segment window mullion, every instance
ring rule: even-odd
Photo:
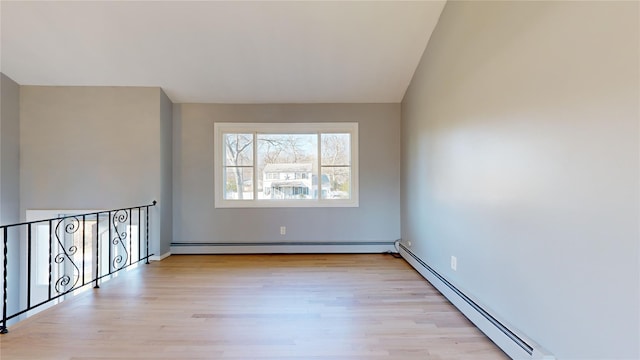
[[[255,130],[253,133],[253,163],[252,161],[253,169],[253,191],[254,195],[253,196],[254,201],[258,201],[258,184],[257,163],[257,155],[258,149],[257,151],[258,146],[257,141],[257,133]]]
[[[317,138],[317,163],[318,161],[317,168],[317,175],[316,173],[317,179],[318,197],[317,199],[320,203],[322,196],[322,168],[321,170],[322,164],[322,148],[321,144],[322,140],[322,137],[320,132],[316,132]]]

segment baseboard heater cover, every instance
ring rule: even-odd
[[[235,254],[270,253],[372,253],[395,252],[394,241],[379,241],[321,242],[315,241],[305,242],[301,241],[295,242],[284,241],[276,242],[245,242],[211,243],[171,243],[171,254]]]
[[[520,360],[555,360],[555,357],[546,350],[534,342],[510,329],[502,322],[488,312],[432,268],[400,242],[399,247],[400,253],[407,262],[412,266],[435,287],[475,325],[509,356],[513,359]]]
[[[149,258],[149,261],[161,261],[170,256],[171,256],[171,252],[167,252],[159,256],[154,255]]]

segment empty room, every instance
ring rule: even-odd
[[[0,359],[225,359],[640,360],[640,1],[12,1],[0,0],[0,254],[1,274]]]

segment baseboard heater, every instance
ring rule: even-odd
[[[501,321],[487,311],[475,301],[465,294],[422,260],[404,245],[400,242],[399,247],[399,251],[403,258],[433,285],[457,308],[486,335],[509,356],[513,359],[519,360],[523,359],[540,360],[555,360],[554,356],[537,344],[524,336],[509,328]]]
[[[380,253],[392,251],[395,252],[394,241],[339,241],[329,242],[307,241],[278,241],[273,242],[237,242],[215,243],[171,243],[171,254],[243,254],[278,253]]]

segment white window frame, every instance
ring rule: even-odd
[[[214,127],[214,180],[215,208],[265,208],[288,207],[359,207],[358,142],[358,123],[353,122],[329,123],[223,123],[215,122]],[[351,188],[350,199],[322,199],[319,195],[319,199],[297,199],[293,200],[271,199],[255,199],[228,200],[224,198],[223,190],[224,186],[223,169],[225,151],[223,133],[254,133],[254,140],[257,134],[272,134],[347,133],[351,135],[350,143],[351,167]],[[257,186],[258,175],[255,165],[257,161],[254,155],[253,185]],[[317,169],[320,173],[321,154],[319,152]]]

